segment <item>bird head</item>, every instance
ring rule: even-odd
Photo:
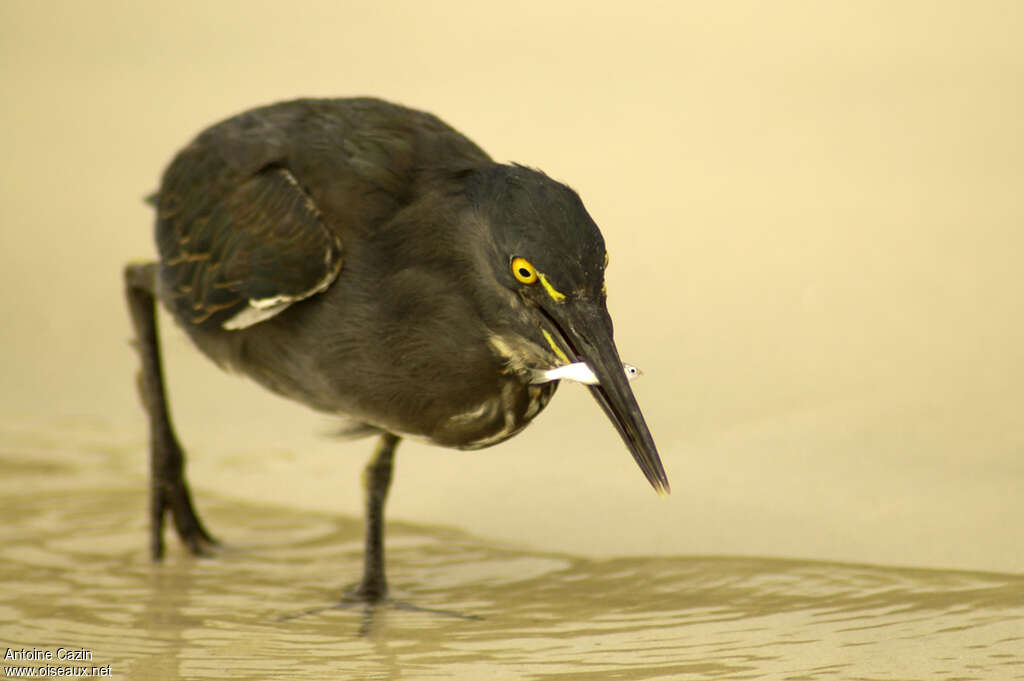
[[[465,191],[474,212],[484,265],[503,302],[494,323],[501,330],[492,337],[492,346],[504,357],[511,368],[527,374],[575,362],[586,362],[598,381],[588,388],[615,427],[649,482],[660,495],[669,492],[669,484],[653,439],[633,393],[614,342],[612,322],[606,306],[604,275],[608,260],[603,237],[576,192],[537,171],[520,166],[496,165],[474,171],[466,180]]]

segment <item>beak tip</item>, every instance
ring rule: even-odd
[[[667,479],[660,480],[652,481],[652,487],[653,487],[659,498],[667,498],[671,493],[671,488]]]

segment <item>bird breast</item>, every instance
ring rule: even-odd
[[[437,430],[431,435],[431,439],[439,444],[470,450],[488,447],[508,439],[524,428],[548,403],[558,383],[550,383],[539,385],[525,384],[516,377],[509,377],[501,382],[500,391],[468,409],[454,414],[445,420]]]

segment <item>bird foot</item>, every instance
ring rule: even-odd
[[[372,578],[365,578],[358,584],[346,589],[342,596],[342,602],[364,603],[372,605],[386,600],[388,590],[386,582],[381,578]]]
[[[163,532],[164,520],[167,515],[171,517],[177,534],[190,553],[200,557],[209,557],[215,554],[221,545],[205,528],[194,508],[188,488],[181,475],[158,482],[153,488],[151,503],[151,552],[154,560],[160,560],[164,552]]]
[[[379,598],[375,600],[369,600],[358,594],[359,586],[346,591],[339,602],[331,605],[312,607],[297,613],[280,616],[277,621],[282,622],[291,621],[310,615],[315,615],[334,610],[346,610],[358,607],[363,607],[362,619],[358,633],[361,637],[368,635],[373,627],[374,621],[380,611],[387,608],[409,612],[415,612],[454,618],[469,621],[475,621],[484,620],[482,616],[463,613],[451,610],[432,608],[421,606],[405,601],[400,601],[389,598]]]

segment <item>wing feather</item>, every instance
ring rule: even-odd
[[[340,272],[342,246],[339,238],[327,228],[316,206],[287,168],[272,164],[227,189],[215,180],[203,187],[195,168],[182,168],[180,181],[177,173],[169,171],[159,198],[158,248],[162,258],[162,281],[166,300],[180,317],[194,324],[216,324],[228,329],[239,329],[267,319],[293,303],[325,290]]]
[[[491,164],[485,152],[434,116],[370,98],[334,100],[294,100],[247,111],[208,128],[175,157],[165,173],[159,193],[151,198],[157,207],[157,244],[161,259],[161,297],[181,321],[238,330],[267,319],[293,304],[327,289],[342,270],[342,240],[351,247],[391,219],[426,190],[434,174]]]

